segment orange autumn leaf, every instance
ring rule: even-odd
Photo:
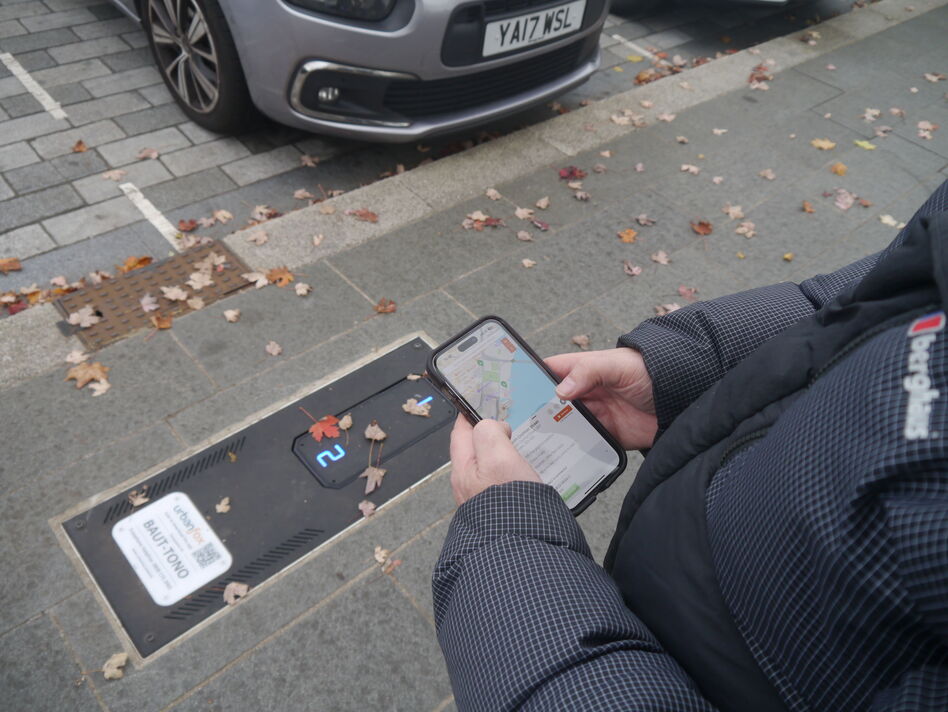
[[[74,145],[71,149],[73,153],[82,153],[87,152],[88,148],[84,141],[80,139]]]
[[[815,212],[815,209],[812,204],[808,201],[804,200],[802,204],[802,208],[803,212],[811,214]]]
[[[378,223],[378,215],[375,213],[365,208],[359,209],[350,209],[345,211],[346,215],[352,216],[359,220],[374,223]]]
[[[153,258],[149,256],[130,256],[125,261],[123,265],[117,265],[115,269],[124,274],[145,267],[152,263]]]
[[[170,329],[172,325],[172,315],[152,315],[150,318],[151,323],[159,330]]]
[[[700,220],[696,221],[691,221],[690,224],[692,229],[696,234],[703,235],[710,235],[713,231],[712,224],[706,220]]]
[[[397,307],[395,302],[387,298],[381,298],[377,304],[373,307],[376,312],[380,314],[389,313],[394,313]]]
[[[332,415],[327,415],[312,424],[308,430],[311,435],[317,442],[321,441],[323,437],[334,438],[340,435],[340,431],[338,427],[339,419]]]
[[[841,162],[837,162],[830,166],[830,171],[835,174],[842,177],[846,175],[848,169],[846,165]]]
[[[9,258],[0,258],[0,270],[4,275],[11,271],[20,271],[22,267],[20,260],[14,257]]]
[[[180,219],[178,223],[178,230],[185,233],[193,231],[197,229],[198,225],[197,221],[193,219],[188,220]]]
[[[268,271],[267,278],[270,283],[282,288],[288,286],[295,279],[292,273],[285,266],[274,268]]]
[[[617,235],[622,242],[629,244],[636,242],[637,232],[633,229],[630,228],[617,232]]]

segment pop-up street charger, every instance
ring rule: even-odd
[[[255,588],[362,518],[357,504],[364,499],[366,480],[358,477],[368,464],[370,445],[372,462],[388,471],[380,487],[367,498],[380,506],[447,463],[449,427],[457,412],[428,381],[406,378],[423,372],[431,345],[419,336],[196,452],[113,492],[111,496],[91,498],[94,505],[80,505],[58,523],[117,622],[143,659],[148,657],[224,607],[223,591],[229,582],[243,582]],[[352,428],[317,442],[308,431],[314,420],[328,414],[341,418],[351,412]],[[387,434],[381,449],[363,433],[373,419]],[[408,414],[401,406],[410,398],[430,406],[430,417]],[[133,491],[148,501],[134,507],[129,495]]]

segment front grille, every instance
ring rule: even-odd
[[[384,104],[387,109],[404,116],[414,118],[427,117],[454,112],[508,98],[551,82],[576,69],[580,62],[580,55],[585,42],[583,41],[517,63],[459,77],[432,81],[410,80],[393,80],[385,93]]]
[[[524,11],[541,6],[552,6],[563,3],[563,0],[486,0],[483,4],[485,18],[490,19],[499,16],[507,15],[508,13]]]

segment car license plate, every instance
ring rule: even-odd
[[[586,0],[576,0],[569,3],[536,12],[492,22],[487,24],[483,47],[483,56],[485,57],[510,51],[580,30],[582,23]]]

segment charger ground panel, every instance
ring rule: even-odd
[[[322,388],[62,523],[67,535],[142,658],[151,655],[226,605],[222,593],[229,582],[243,582],[254,588],[361,518],[357,505],[365,498],[380,506],[448,462],[449,427],[457,412],[427,380],[407,380],[407,375],[423,373],[430,348],[422,339],[415,339]],[[351,413],[353,424],[349,431],[317,442],[308,431],[314,420],[328,414],[340,417]],[[380,488],[367,497],[364,493],[366,481],[358,476],[370,463],[387,471]],[[373,420],[388,434],[381,446],[364,438],[365,427]],[[410,415],[401,406],[410,398],[430,405],[430,417]],[[133,507],[129,497],[132,489],[149,501]]]

